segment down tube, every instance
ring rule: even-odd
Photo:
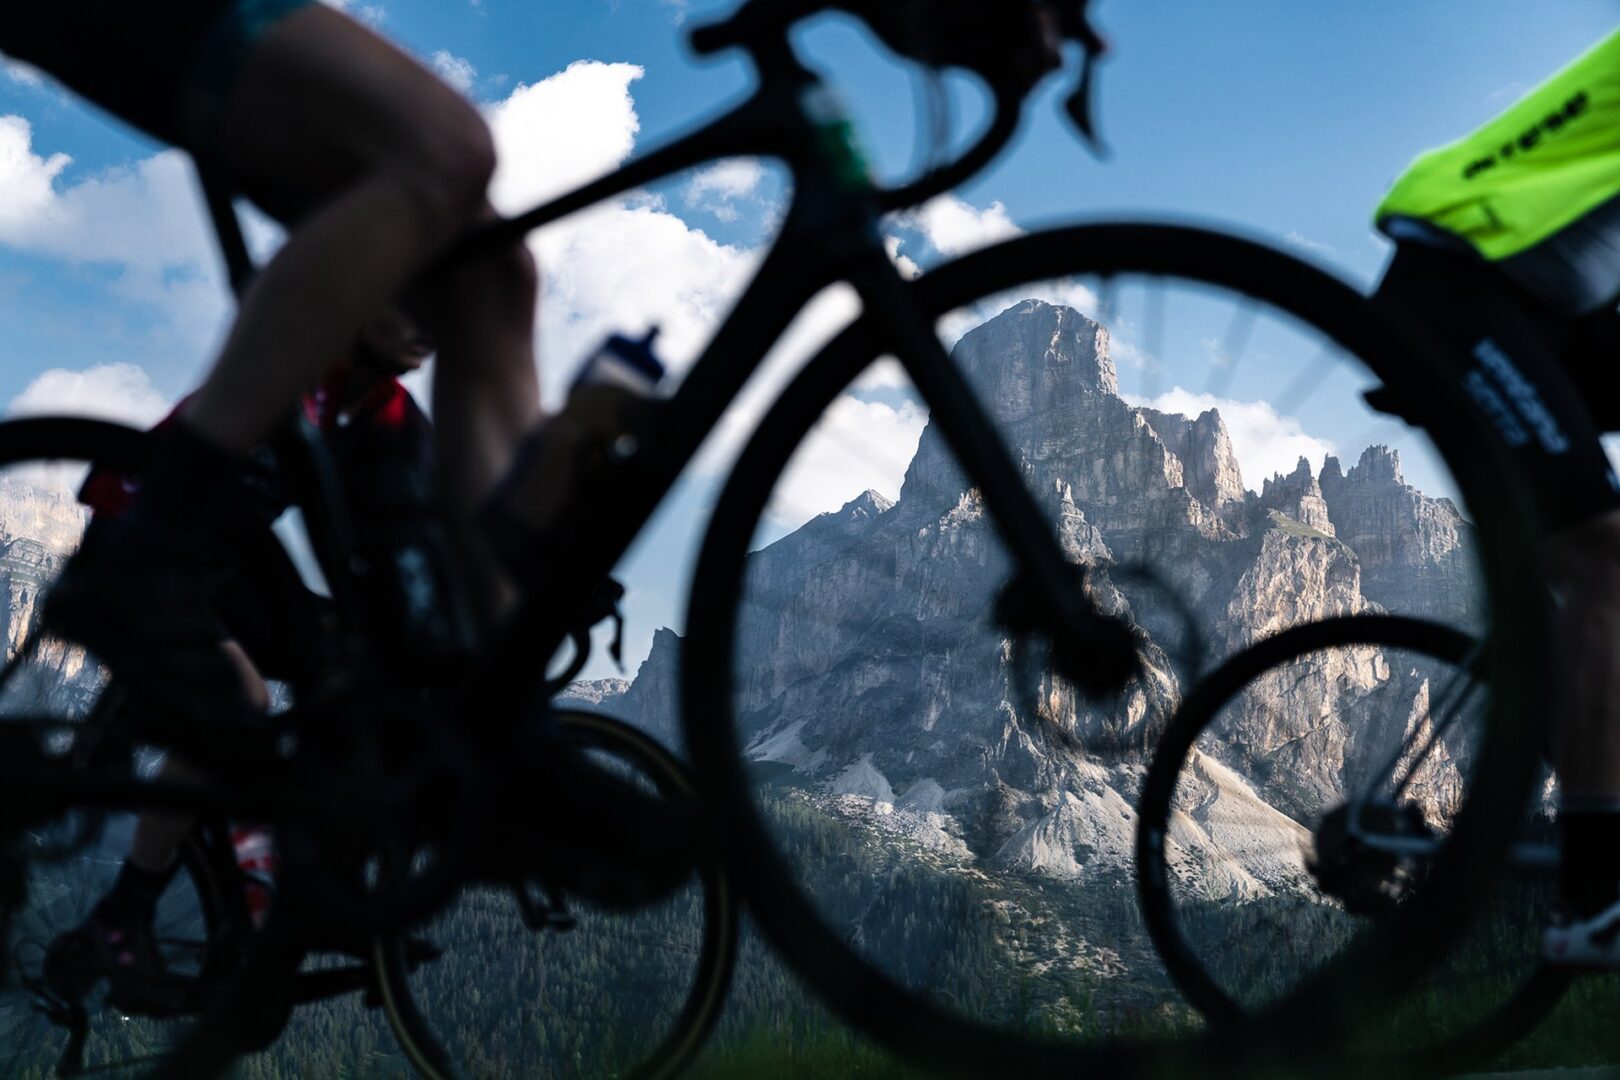
[[[1104,619],[1078,586],[1052,528],[1042,517],[1015,464],[967,382],[946,353],[920,302],[880,251],[863,263],[851,278],[861,296],[865,310],[873,314],[951,448],[982,495],[985,504],[1017,565],[1033,575],[1036,594],[1048,598],[1066,630],[1096,628]]]

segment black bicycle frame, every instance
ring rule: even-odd
[[[962,459],[1017,561],[1031,573],[1033,589],[1051,605],[1053,621],[1084,640],[1103,620],[1082,590],[1003,444],[883,248],[880,220],[893,195],[873,185],[845,135],[847,124],[818,75],[801,65],[785,39],[750,48],[762,81],[749,101],[690,135],[631,162],[619,171],[509,220],[487,227],[455,247],[450,259],[511,244],[528,232],[586,207],[714,159],[733,156],[772,157],[788,165],[794,193],[781,234],[739,300],[635,450],[621,461],[611,495],[574,509],[574,524],[565,537],[547,538],[552,566],[540,568],[543,587],[527,598],[489,655],[491,685],[532,694],[536,650],[548,657],[564,644],[589,587],[612,569],[793,319],[819,290],[837,281],[852,284],[861,300],[874,356],[890,352],[903,364],[952,450]],[[998,117],[968,156],[978,161],[984,145],[1004,143],[1013,126],[1003,115],[1018,105],[997,94]],[[956,178],[960,169],[949,165],[932,175]],[[521,687],[504,681],[523,672]]]
[[[473,715],[498,715],[528,704],[545,675],[534,657],[552,657],[570,637],[592,589],[616,564],[798,312],[823,288],[838,281],[852,284],[864,306],[857,328],[868,334],[873,355],[893,354],[905,368],[952,451],[963,461],[1045,616],[1043,629],[1062,632],[1082,646],[1096,641],[1107,620],[1088,599],[994,429],[883,248],[881,214],[960,183],[987,163],[1015,131],[1024,94],[993,86],[995,113],[987,128],[961,157],[900,188],[876,187],[849,136],[849,123],[821,78],[798,60],[784,30],[744,44],[761,77],[756,93],[720,118],[559,198],[468,234],[422,275],[429,279],[449,263],[519,244],[529,232],[608,199],[710,161],[739,156],[775,158],[788,166],[794,193],[781,234],[733,309],[632,452],[620,459],[611,494],[572,509],[567,535],[546,537],[548,566],[480,664],[482,677],[471,679]],[[345,515],[325,483],[304,487],[313,504],[305,507],[314,546],[339,604],[354,592],[342,539]],[[208,204],[237,289],[252,275],[238,224],[219,188],[204,178]],[[321,453],[306,442],[300,454],[321,477]]]

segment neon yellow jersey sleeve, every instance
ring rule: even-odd
[[[1375,221],[1381,229],[1395,217],[1418,218],[1464,239],[1489,260],[1503,259],[1536,244],[1620,193],[1620,31],[1615,31],[1486,125],[1457,142],[1423,153],[1395,183],[1377,209]]]

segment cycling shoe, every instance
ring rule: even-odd
[[[94,912],[79,928],[56,939],[47,950],[42,983],[61,1001],[81,1001],[87,998],[98,980],[105,978],[108,984],[107,1005],[125,1014],[158,1017],[172,1016],[188,1011],[184,993],[167,971],[150,926],[143,923],[121,924]]]

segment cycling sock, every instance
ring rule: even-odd
[[[97,915],[111,922],[122,925],[134,923],[146,924],[153,921],[157,902],[168,884],[169,875],[166,871],[154,872],[138,866],[126,859],[112,888],[96,907]]]
[[[1563,845],[1560,867],[1560,888],[1563,901],[1570,914],[1577,918],[1591,917],[1620,900],[1620,807],[1599,810],[1570,808],[1566,806],[1558,819]]]

